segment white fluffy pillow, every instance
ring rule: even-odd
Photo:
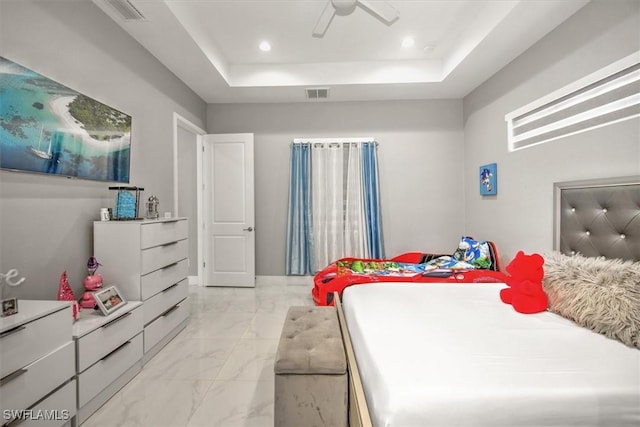
[[[640,262],[625,261],[600,258],[589,258],[578,255],[568,256],[555,251],[544,255],[545,260],[543,285],[548,297],[550,310],[582,326],[620,341],[628,346],[640,348]]]

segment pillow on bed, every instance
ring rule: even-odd
[[[602,258],[589,258],[578,255],[568,256],[555,251],[545,255],[543,286],[548,296],[549,310],[573,321],[579,325],[620,341],[628,346],[640,348],[640,262],[613,260]]]
[[[485,241],[479,242],[469,237],[465,237],[463,236],[459,242],[458,249],[454,252],[453,257],[455,260],[465,262],[472,265],[476,268],[487,269],[491,268],[491,261],[489,244]]]

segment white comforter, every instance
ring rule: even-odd
[[[640,426],[640,351],[580,327],[561,317],[548,312],[531,315],[518,314],[512,307],[501,302],[498,293],[504,284],[430,284],[381,283],[347,287],[343,295],[343,306],[374,425],[380,427],[507,426],[511,427],[574,426]]]

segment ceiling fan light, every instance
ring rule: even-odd
[[[341,12],[347,13],[351,13],[355,8],[357,3],[357,0],[331,0],[331,2],[335,10]]]

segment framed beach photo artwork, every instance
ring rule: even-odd
[[[484,196],[487,195],[497,195],[497,163],[492,163],[486,165],[480,166],[480,177],[479,181],[480,185],[480,194]]]
[[[0,56],[0,92],[2,99],[0,106],[0,168],[9,170],[57,175],[93,180],[128,183],[130,174],[131,116],[106,105],[7,59]]]

